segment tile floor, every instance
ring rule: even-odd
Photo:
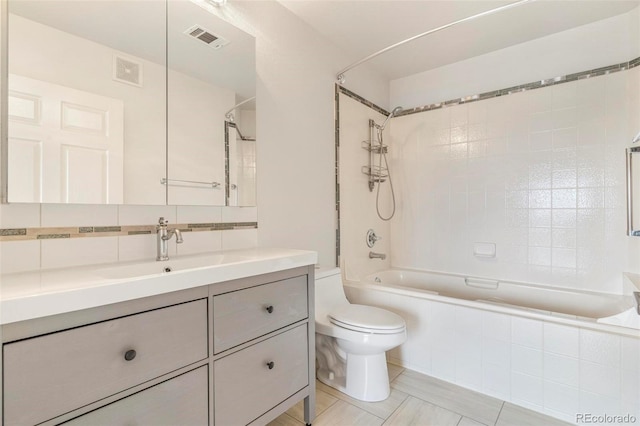
[[[316,382],[316,417],[313,426],[376,426],[380,425],[409,426],[483,426],[560,426],[569,424],[556,419],[480,393],[476,392],[409,370],[390,364],[388,368],[391,382],[391,395],[387,400],[375,403],[368,403],[356,400],[320,382]],[[304,426],[303,403],[301,402],[269,424],[271,426]]]

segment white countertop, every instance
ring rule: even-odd
[[[317,260],[317,252],[287,249],[256,248],[256,249],[214,252],[190,256],[174,256],[170,260],[158,262],[152,259],[139,262],[126,262],[0,275],[0,324],[5,324],[105,305],[252,276],[315,264]],[[172,272],[163,272],[166,267],[171,267]]]

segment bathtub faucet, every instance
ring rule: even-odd
[[[378,259],[385,260],[386,258],[386,254],[381,253],[377,253],[370,251],[369,254],[369,258],[372,259]]]

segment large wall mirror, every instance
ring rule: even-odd
[[[244,101],[255,97],[255,39],[207,10],[208,4],[187,0],[68,1],[52,0],[8,0],[8,76],[7,201],[34,203],[224,205],[235,199],[230,192],[235,185],[229,183],[232,165],[240,164],[237,152],[226,149],[229,144],[227,122],[241,116],[255,144],[255,103]],[[252,199],[246,197],[233,205],[255,205],[255,188]],[[255,155],[252,180],[242,184],[255,186]]]

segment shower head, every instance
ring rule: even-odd
[[[380,130],[384,130],[387,124],[390,119],[403,111],[403,108],[400,106],[395,107],[392,111],[388,116],[383,123],[383,124],[378,127]]]

